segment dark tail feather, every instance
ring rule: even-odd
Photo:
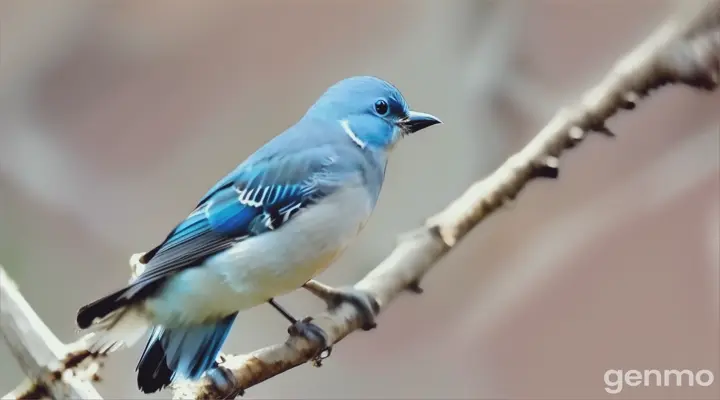
[[[136,368],[138,372],[137,382],[139,389],[145,393],[153,393],[169,385],[178,376],[188,379],[195,380],[201,377],[204,372],[213,367],[216,359],[237,315],[234,313],[215,323],[187,328],[166,329],[161,327],[155,327]]]
[[[129,299],[124,296],[129,288],[124,288],[91,303],[79,309],[76,319],[77,324],[80,329],[85,329],[91,326],[96,319],[103,319],[115,311],[129,304]]]

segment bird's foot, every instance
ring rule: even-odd
[[[361,328],[367,331],[373,329],[377,326],[376,317],[379,311],[379,305],[373,296],[366,292],[352,287],[334,288],[316,281],[311,280],[303,286],[312,293],[326,302],[329,310],[332,310],[344,303],[350,303],[360,312],[363,322]]]
[[[305,319],[296,322],[288,328],[288,333],[292,336],[298,336],[303,337],[312,342],[320,344],[320,351],[315,354],[311,360],[313,366],[318,367],[322,366],[322,362],[329,357],[332,351],[332,347],[329,343],[329,339],[327,333],[321,328],[312,322],[312,317],[306,317]]]
[[[216,362],[213,368],[209,369],[206,374],[213,383],[214,387],[218,389],[222,393],[233,393],[231,398],[244,395],[244,390],[239,387],[237,380],[232,372],[227,368],[220,365]]]

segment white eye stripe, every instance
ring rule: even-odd
[[[339,122],[344,131],[350,138],[350,139],[362,149],[364,149],[366,145],[366,144],[359,139],[355,133],[354,133],[349,125],[349,121],[347,120],[340,120]]]

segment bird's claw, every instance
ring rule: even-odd
[[[244,395],[244,390],[240,388],[234,374],[229,369],[219,365],[216,362],[213,368],[207,371],[207,375],[217,389],[223,393],[232,393],[232,397]]]
[[[325,300],[330,311],[345,303],[350,303],[356,308],[361,315],[363,322],[361,328],[366,331],[377,328],[376,317],[379,311],[379,305],[373,296],[366,292],[352,287],[335,288]]]
[[[329,345],[329,340],[328,336],[324,330],[312,322],[312,317],[306,317],[306,318],[291,325],[288,329],[288,334],[292,336],[298,336],[303,337],[310,341],[321,344],[320,345],[321,350],[315,354],[311,360],[314,367],[322,367],[322,361],[329,357],[332,351],[332,346]]]
[[[351,287],[335,288],[314,280],[310,280],[302,286],[317,297],[325,301],[329,310],[332,311],[344,303],[351,303],[361,315],[362,323],[361,328],[366,331],[377,327],[375,320],[380,308],[376,299],[370,294],[362,290]]]

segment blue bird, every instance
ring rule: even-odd
[[[378,200],[391,150],[402,137],[442,122],[434,116],[410,110],[400,91],[388,82],[375,77],[364,76],[345,79],[331,86],[296,124],[264,145],[209,190],[190,214],[169,233],[163,242],[143,255],[140,260],[145,270],[127,286],[81,308],[76,317],[79,328],[90,332],[88,343],[92,352],[106,353],[124,346],[131,346],[151,330],[150,337],[137,367],[139,389],[146,393],[160,390],[179,378],[195,380],[208,371],[219,371],[215,361],[239,311],[269,302],[291,322],[291,333],[327,340],[321,329],[307,321],[298,321],[273,299],[303,286],[333,305],[348,301],[358,307],[366,321],[366,329],[373,328],[376,304],[370,295],[351,289],[332,288],[312,280],[335,260],[363,228]],[[323,293],[311,289],[310,284],[326,289]]]

